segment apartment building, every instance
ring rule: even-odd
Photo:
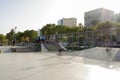
[[[102,8],[97,8],[99,9],[92,10],[84,13],[84,26],[87,27],[93,26],[97,25],[97,24],[102,22],[111,21],[114,15],[114,11],[108,9]]]
[[[63,25],[71,27],[77,26],[77,19],[75,18],[62,18],[64,19],[60,19],[58,22],[58,25]]]

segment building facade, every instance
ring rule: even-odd
[[[77,19],[75,18],[62,18],[64,19],[60,19],[58,22],[58,25],[63,25],[71,27],[77,26]]]
[[[84,26],[86,27],[93,26],[97,25],[97,24],[102,22],[111,21],[114,15],[114,11],[102,8],[97,8],[99,9],[92,10],[84,13]]]

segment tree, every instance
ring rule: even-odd
[[[0,45],[2,45],[6,43],[6,39],[4,35],[2,34],[0,34]]]
[[[13,43],[11,42],[15,40],[13,39],[15,39],[17,43],[24,42],[34,42],[35,40],[38,35],[37,31],[33,30],[27,30],[23,32],[21,32],[15,33],[15,30],[13,29],[12,28],[10,32],[6,34],[6,37],[8,41],[8,44],[11,45]]]
[[[23,32],[24,36],[23,36],[25,41],[30,42],[36,41],[35,40],[38,34],[37,31],[33,30],[27,30]]]
[[[63,25],[47,24],[48,25],[44,26],[43,27],[41,30],[42,35],[44,35],[48,38],[46,39],[49,39],[51,35],[56,34],[70,33],[75,32],[83,32],[84,30],[84,28],[82,24],[80,24],[80,25],[75,27],[71,27]]]
[[[17,42],[19,43],[24,41],[24,33],[22,32],[18,32],[17,35]]]
[[[37,36],[38,36],[38,32],[34,30],[30,30],[29,35],[30,36],[28,36],[31,42],[35,41]]]
[[[42,35],[45,35],[47,38],[48,39],[51,37],[49,36],[56,33],[56,31],[55,24],[46,24],[48,25],[44,26],[43,27],[41,30]]]
[[[90,23],[94,26],[98,24],[100,22],[96,19],[93,19]]]
[[[14,32],[14,28],[13,30],[12,28],[10,32],[6,34],[6,38],[8,41],[8,45],[11,45],[14,38],[15,30]]]
[[[119,26],[117,23],[110,22],[108,21],[106,22],[101,23],[97,25],[96,24],[94,35],[94,39],[95,37],[96,42],[101,42],[105,41],[103,42],[108,41],[116,41],[115,37],[116,39],[117,36],[116,35],[118,31],[117,30],[119,29],[113,29],[116,28]]]
[[[95,30],[102,30],[106,29],[115,28],[116,27],[115,23],[107,21],[108,22],[104,22],[99,24],[95,26]]]
[[[82,23],[78,23],[80,24],[78,25],[79,27],[83,27]]]

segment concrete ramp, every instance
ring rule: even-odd
[[[113,58],[112,61],[120,61],[120,48]]]
[[[82,57],[87,58],[94,59],[102,61],[106,61],[110,62],[114,60],[115,62],[116,59],[120,59],[120,49],[118,48],[111,48],[110,51],[106,51],[106,48],[104,47],[94,47],[96,48],[87,49],[79,52],[79,54],[76,54]]]
[[[41,51],[44,52],[48,52],[47,48],[45,47],[43,43],[41,43]]]
[[[59,46],[66,51],[68,50],[63,46],[63,44],[62,43],[59,43]]]
[[[11,46],[1,46],[0,49],[1,53],[11,53]]]

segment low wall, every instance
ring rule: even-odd
[[[24,47],[22,48],[16,48],[15,51],[18,52],[32,52],[34,50],[32,48],[26,47],[27,48]]]
[[[5,53],[18,52],[30,52],[37,51],[41,51],[41,44],[39,43],[30,43],[26,46],[0,46],[0,53]]]
[[[0,52],[3,53],[11,53],[12,51],[11,50],[11,46],[0,46]]]

